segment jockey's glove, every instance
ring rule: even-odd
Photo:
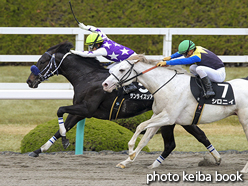
[[[84,57],[85,57],[84,53],[80,51],[70,50],[71,53],[77,55]]]
[[[83,23],[79,23],[78,26],[82,29],[87,30],[87,28]]]
[[[71,50],[69,51],[73,54],[80,55],[80,51]]]
[[[167,61],[171,60],[171,57],[170,56],[168,57],[163,58],[163,61]]]
[[[161,61],[163,62],[158,62],[156,66],[166,66],[166,61]]]
[[[74,50],[70,50],[71,53],[75,54],[77,52]]]

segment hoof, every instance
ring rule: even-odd
[[[118,168],[124,169],[126,167],[122,164],[120,163],[115,166]]]
[[[248,173],[248,162],[247,162],[243,169],[239,172],[243,173]]]
[[[217,162],[216,160],[216,165],[218,165],[219,166],[221,162],[221,157]]]
[[[239,172],[244,174],[248,173],[248,170],[243,170],[243,169]]]
[[[40,155],[34,152],[30,152],[28,155],[28,156],[33,157],[38,157]]]
[[[66,149],[68,148],[70,144],[68,138],[67,140],[64,136],[62,139],[63,148]]]
[[[153,169],[156,168],[160,166],[160,164],[150,164],[152,165],[146,167],[149,169]]]
[[[134,154],[129,155],[130,159],[133,160],[134,160],[135,156],[136,156],[136,152],[132,153]]]
[[[146,167],[149,169],[153,169],[154,168],[153,165],[151,165]]]

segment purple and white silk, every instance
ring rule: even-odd
[[[135,53],[134,51],[129,48],[119,44],[109,39],[104,41],[101,47],[102,47],[107,51],[107,55],[102,57],[108,58],[106,59],[116,62],[120,62],[128,58],[133,54]]]
[[[98,50],[100,49],[103,48],[106,50],[107,54],[102,56],[106,58],[109,60],[116,62],[120,62],[128,58],[135,53],[134,51],[129,48],[119,44],[108,38],[105,33],[104,33],[99,29],[93,26],[89,26],[89,25],[85,27],[89,30],[89,31],[97,33],[101,36],[104,41],[102,45]],[[93,53],[98,51],[97,50],[95,51],[91,52]]]

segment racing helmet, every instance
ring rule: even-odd
[[[181,42],[178,47],[178,53],[181,54],[187,54],[188,52],[189,51],[195,48],[195,44],[191,41],[189,40],[185,40]]]
[[[86,45],[91,45],[96,43],[100,43],[104,41],[103,40],[101,36],[97,33],[91,33],[91,34],[87,36],[86,41]]]

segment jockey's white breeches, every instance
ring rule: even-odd
[[[190,69],[190,72],[194,75],[199,75],[201,79],[207,76],[208,76],[211,81],[214,82],[222,82],[224,81],[226,76],[225,67],[220,68],[216,70],[209,67],[203,66],[198,66],[194,64],[195,65],[191,65],[189,69]]]

